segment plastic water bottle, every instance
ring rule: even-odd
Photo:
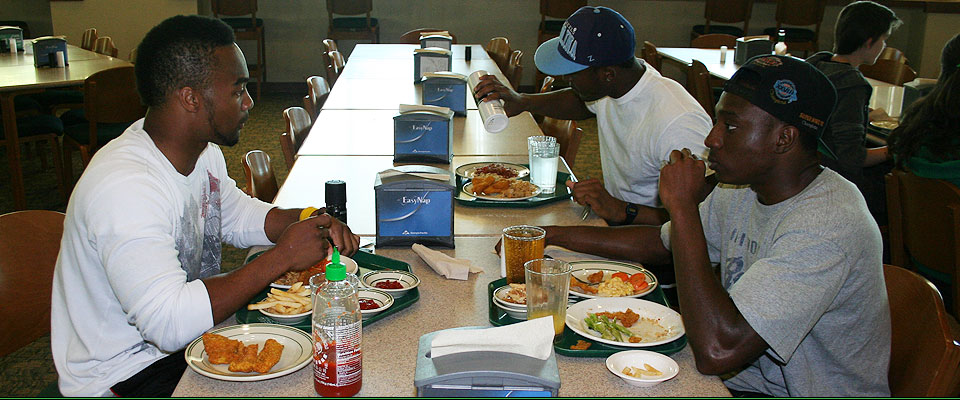
[[[315,389],[318,394],[325,397],[349,397],[358,393],[362,385],[362,326],[356,277],[347,275],[345,265],[340,262],[339,252],[335,249],[330,264],[326,265],[325,282],[319,274],[311,278],[313,297],[312,331],[314,344],[314,377]]]

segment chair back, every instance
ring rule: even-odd
[[[144,116],[147,109],[141,104],[139,95],[136,89],[136,79],[133,66],[122,66],[98,72],[88,77],[84,84],[84,114],[90,125],[90,147],[93,149],[97,148],[97,123],[125,123],[132,122]]]
[[[695,48],[714,49],[718,49],[722,46],[726,46],[730,49],[735,49],[736,47],[737,37],[732,35],[714,33],[716,34],[708,34],[700,35],[692,39],[690,45]]]
[[[81,43],[80,47],[86,50],[93,51],[97,41],[98,37],[96,28],[89,28],[84,31],[82,36]]]
[[[872,65],[861,64],[859,68],[861,72],[864,76],[896,85],[902,85],[903,83],[912,81],[917,77],[917,73],[903,61],[892,59],[879,59]]]
[[[330,78],[327,74],[327,68],[331,63],[329,55],[329,51],[339,51],[336,43],[333,39],[327,38],[322,41],[323,45],[323,48],[321,52],[321,56],[324,69],[324,77],[328,79],[326,80],[330,82]]]
[[[753,4],[753,0],[706,0],[705,5],[705,15],[706,25],[709,27],[710,22],[733,23],[744,22],[743,32],[747,32],[749,22],[752,12]]]
[[[819,28],[822,21],[826,2],[825,0],[778,0],[776,10],[775,19],[779,29],[781,24],[800,26],[816,25],[816,31],[819,32]]]
[[[902,170],[895,169],[886,176],[887,203],[891,262],[895,265],[912,268],[911,259],[915,260],[927,268],[951,276],[953,301],[952,308],[955,317],[960,311],[960,253],[960,189],[949,182],[943,180],[923,178]]]
[[[134,48],[130,50],[128,60],[132,63],[136,63],[137,47],[134,47]]]
[[[342,72],[345,65],[345,61],[342,55],[339,51],[329,51],[328,55],[330,59],[330,64],[327,65],[327,76],[329,81],[329,85],[332,87],[335,83],[339,76]]]
[[[211,0],[211,7],[215,18],[219,18],[221,15],[228,16],[237,16],[250,15],[255,19],[255,15],[258,10],[257,0]]]
[[[540,7],[541,21],[548,17],[566,20],[565,19],[567,18],[580,8],[587,5],[587,0],[540,0]]]
[[[373,6],[372,0],[326,0],[328,16],[328,37],[336,39],[359,40],[370,40],[375,43],[379,43],[379,24],[377,18],[371,18],[371,13]],[[335,15],[360,15],[365,14],[365,18],[359,17],[335,18]]]
[[[697,101],[711,118],[715,120],[715,103],[713,97],[713,91],[711,85],[711,77],[709,72],[703,63],[697,60],[692,60],[692,63],[686,67],[686,89]]]
[[[273,202],[278,190],[277,180],[271,165],[269,155],[261,150],[251,150],[244,155],[241,159],[247,181],[247,187],[246,192],[251,196],[266,202]]]
[[[879,56],[877,60],[895,60],[901,63],[907,64],[908,62],[907,58],[903,55],[902,51],[892,47],[885,47]]]
[[[305,109],[300,107],[289,107],[283,111],[286,129],[286,136],[281,135],[281,145],[288,167],[292,167],[296,153],[309,133],[312,126],[311,118]]]
[[[540,125],[541,130],[543,131],[544,135],[551,136],[556,138],[560,148],[560,155],[566,160],[569,167],[573,167],[583,134],[583,130],[577,126],[576,122],[572,120],[562,120],[549,117],[544,117]]]
[[[523,52],[520,50],[514,50],[511,54],[507,68],[503,72],[508,79],[511,85],[515,90],[519,90],[519,87],[522,76],[522,60]]]
[[[308,113],[312,121],[315,121],[318,114],[330,93],[330,88],[325,78],[318,76],[312,76],[307,79],[308,93],[304,98],[304,108]]]
[[[539,93],[546,93],[552,91],[553,85],[555,81],[555,78],[551,76],[546,76],[543,80],[543,82],[539,91]]]
[[[326,0],[327,10],[331,13],[341,15],[354,15],[365,14],[369,15],[373,7],[372,0]]]
[[[494,37],[488,41],[487,45],[484,47],[488,54],[496,63],[501,70],[505,70],[507,68],[510,56],[512,51],[508,39],[504,37]]]
[[[0,329],[0,357],[3,357],[48,333],[50,329],[51,296],[53,275],[60,247],[64,221],[64,213],[42,210],[27,210],[0,215],[0,301],[3,305],[0,309],[0,319],[3,325]]]
[[[118,57],[118,49],[114,44],[111,37],[107,36],[98,37],[95,43],[94,51],[97,53],[114,57]]]
[[[421,44],[420,38],[421,34],[425,33],[434,32],[442,32],[446,31],[448,35],[452,38],[452,43],[455,44],[457,43],[456,35],[453,34],[448,31],[443,29],[431,28],[418,28],[406,32],[400,36],[397,43],[406,44]]]
[[[955,320],[945,312],[940,294],[934,285],[918,274],[897,266],[883,265],[891,316],[891,357],[888,378],[892,397],[956,397],[960,390],[960,331]]]
[[[648,41],[644,41],[642,50],[641,51],[641,56],[645,61],[647,65],[651,66],[657,70],[661,71],[662,60],[662,56],[658,54],[656,46],[652,43]]]

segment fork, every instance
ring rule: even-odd
[[[584,221],[589,215],[592,210],[591,209],[591,208],[588,204],[583,207],[581,215],[581,221]],[[571,179],[574,183],[578,183],[580,181],[575,178],[575,176],[571,175]],[[590,179],[589,175],[584,177],[589,180]]]

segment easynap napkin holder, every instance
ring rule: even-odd
[[[394,162],[450,163],[452,157],[453,111],[446,107],[441,107],[426,105],[400,105],[399,114],[394,117]]]
[[[541,360],[523,355],[501,352],[479,351],[453,354],[432,358],[430,353],[432,341],[440,331],[426,334],[420,337],[416,366],[415,383],[418,397],[557,397],[561,383],[555,353],[545,360]],[[479,327],[453,328],[456,329],[476,329]]]
[[[454,111],[455,115],[466,116],[466,104],[467,100],[466,95],[467,77],[464,75],[446,71],[425,74],[421,80],[422,84],[421,99],[422,104],[427,105],[446,107]]]
[[[67,43],[65,38],[61,36],[52,37],[51,36],[37,38],[32,40],[34,63],[35,67],[56,66],[57,52],[62,52],[64,61],[63,67],[69,65],[68,60]]]
[[[409,246],[415,243],[430,246],[454,247],[454,197],[455,187],[452,174],[446,170],[434,167],[421,165],[408,165],[397,167],[378,173],[375,181],[376,235],[376,246]]]
[[[422,32],[420,38],[421,48],[428,48],[433,47],[451,50],[453,38],[449,35],[448,31],[438,31],[434,32]]]
[[[22,28],[14,26],[0,26],[0,52],[14,52],[18,50],[23,50],[23,32]],[[15,39],[17,49],[10,50],[9,39]]]
[[[440,48],[431,47],[414,50],[414,83],[420,83],[421,79],[425,74],[429,73],[445,71],[450,71],[452,63],[452,51]]]
[[[751,58],[758,55],[767,55],[772,54],[774,43],[764,34],[759,36],[737,37],[734,58],[734,63],[738,65],[745,64]]]

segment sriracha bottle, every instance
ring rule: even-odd
[[[312,319],[312,330],[314,345],[314,377],[315,389],[318,394],[325,397],[348,397],[358,393],[362,384],[362,324],[358,293],[358,282],[355,276],[346,274],[346,268],[340,261],[339,253],[335,248],[331,263],[326,266],[326,281],[317,285],[311,280],[314,305]]]

